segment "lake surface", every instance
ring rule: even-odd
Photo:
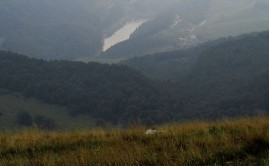
[[[105,39],[104,42],[103,51],[105,51],[116,44],[129,39],[130,35],[141,25],[146,21],[144,20],[139,20],[141,21],[136,21],[130,22],[125,25],[118,30],[111,36]]]

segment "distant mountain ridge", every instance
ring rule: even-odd
[[[189,0],[178,0],[173,6],[169,8],[164,12],[157,15],[155,17],[144,24],[133,34],[129,40],[119,43],[101,55],[104,57],[115,58],[128,58],[161,52],[165,52],[179,49],[192,47],[204,42],[217,39],[221,37],[235,36],[246,33],[264,31],[269,29],[269,13],[268,2],[263,0],[240,0],[236,1],[218,0],[207,0],[203,1]]]
[[[109,59],[114,58],[125,59],[136,56],[141,56],[158,52],[169,51],[181,48],[185,48],[194,46],[202,42],[227,36],[269,29],[269,17],[268,2],[265,0],[240,0],[234,1],[228,0],[205,0],[201,1],[193,0],[171,0],[167,1],[159,0],[81,0],[74,1],[70,0],[2,0],[0,3],[0,49],[10,51],[16,52],[36,58],[49,59],[66,59],[71,60],[97,58]],[[104,39],[110,36],[127,23],[137,20],[149,20],[136,30],[129,40],[119,43],[110,49],[103,53],[102,51]]]

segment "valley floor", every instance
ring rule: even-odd
[[[90,131],[70,132],[54,132],[34,131],[24,130],[18,133],[0,133],[0,165],[43,165],[47,166],[56,165],[122,165],[150,165],[154,166],[159,165],[269,165],[269,117],[259,117],[257,118],[248,118],[233,120],[224,120],[220,122],[196,122],[180,124],[171,124],[157,127],[160,132],[153,135],[145,135],[145,127],[136,127],[126,130],[118,129],[108,130],[98,129]]]

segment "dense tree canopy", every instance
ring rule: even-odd
[[[128,67],[120,65],[105,65],[94,63],[87,64],[78,62],[58,61],[48,61],[31,59],[24,56],[18,55],[8,52],[0,52],[0,88],[6,89],[21,93],[26,96],[36,98],[48,103],[70,107],[72,115],[83,114],[87,113],[96,118],[100,118],[115,123],[126,123],[133,122],[140,120],[145,123],[158,122],[169,119],[170,115],[169,110],[170,104],[166,95],[152,82],[140,73]]]
[[[268,94],[269,86],[268,82],[269,68],[269,31],[261,33],[254,33],[232,38],[222,39],[210,42],[195,48],[153,55],[134,59],[123,62],[143,72],[149,77],[160,80],[169,80],[173,82],[169,84],[165,83],[164,85],[166,89],[171,89],[172,94],[174,94],[181,105],[182,111],[178,115],[178,119],[184,118],[212,118],[228,116],[251,115],[260,110],[269,111],[268,102],[269,101]]]
[[[154,79],[150,80],[140,72],[123,65],[107,65],[95,63],[87,63],[64,61],[48,61],[32,59],[9,52],[0,52],[0,93],[7,93],[7,90],[21,93],[27,97],[33,97],[48,103],[68,107],[72,116],[80,114],[87,114],[97,119],[96,124],[104,127],[105,122],[126,124],[136,122],[149,123],[156,123],[174,120],[199,119],[210,119],[248,115],[252,115],[262,110],[268,112],[269,90],[269,31],[261,33],[254,33],[232,38],[222,39],[204,44],[199,47],[137,58],[123,62],[134,67]],[[39,117],[40,124],[53,127],[49,120]]]

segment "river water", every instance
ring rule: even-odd
[[[105,39],[104,42],[103,51],[105,51],[109,49],[111,47],[123,41],[128,40],[131,34],[141,25],[146,21],[144,20],[138,20],[140,21],[136,21],[130,22],[126,24],[118,30],[111,36]]]

